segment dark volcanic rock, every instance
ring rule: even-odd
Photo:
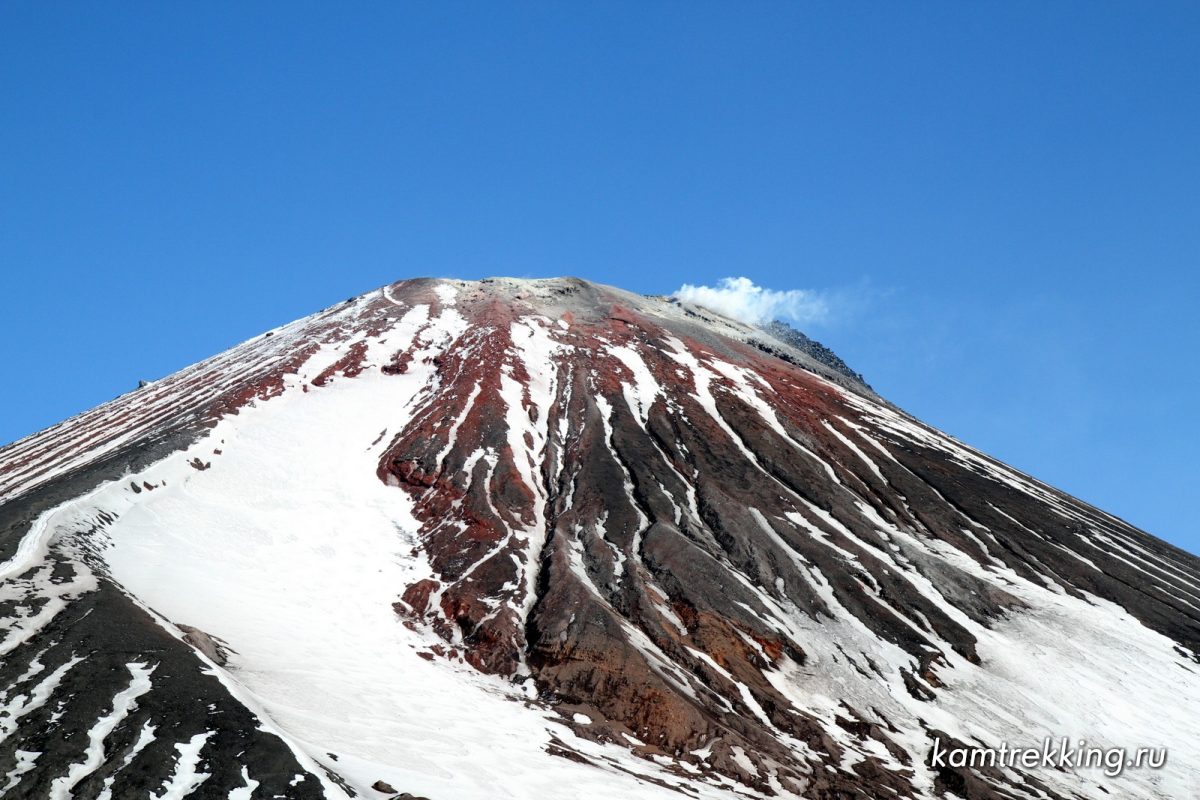
[[[761,325],[762,329],[775,338],[797,349],[822,364],[866,387],[870,388],[860,373],[854,371],[833,351],[782,321],[777,320]],[[753,342],[767,351],[773,350],[764,343]]]

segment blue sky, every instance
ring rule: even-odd
[[[5,4],[0,10],[0,358],[0,441],[10,441],[286,321],[390,281],[410,276],[575,275],[653,294],[739,275],[772,289],[815,291],[829,311],[804,329],[836,350],[883,394],[933,425],[1196,553],[1200,549],[1195,513],[1200,196],[1200,5],[1181,3],[662,3],[596,4]]]

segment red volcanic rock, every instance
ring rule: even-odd
[[[367,351],[367,343],[363,341],[351,343],[346,354],[324,370],[310,382],[315,386],[324,386],[332,380],[339,373],[346,377],[353,377],[359,374],[363,368],[363,360]]]
[[[430,594],[440,588],[440,584],[436,581],[431,579],[423,579],[407,587],[404,592],[403,597],[404,604],[407,606],[408,612],[418,617],[423,616],[429,609]]]

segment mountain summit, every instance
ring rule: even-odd
[[[833,353],[784,326],[750,327],[695,306],[575,280],[418,280],[396,283],[270,332],[0,450],[0,795],[24,798],[323,798],[416,796],[458,798],[1184,798],[1200,781],[1200,607],[1200,560],[933,430],[881,399]],[[1040,747],[1048,736],[1105,748],[1168,747],[1167,764],[1110,775],[1095,767],[941,763],[937,748]]]

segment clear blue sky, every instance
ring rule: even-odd
[[[17,438],[286,321],[387,282],[409,276],[576,275],[652,294],[738,275],[775,289],[816,289],[830,300],[831,315],[807,331],[833,347],[884,395],[932,424],[1185,548],[1200,552],[1196,353],[1200,342],[1200,4],[1159,2],[434,4],[177,3],[65,4],[12,2],[0,6],[0,442]]]

